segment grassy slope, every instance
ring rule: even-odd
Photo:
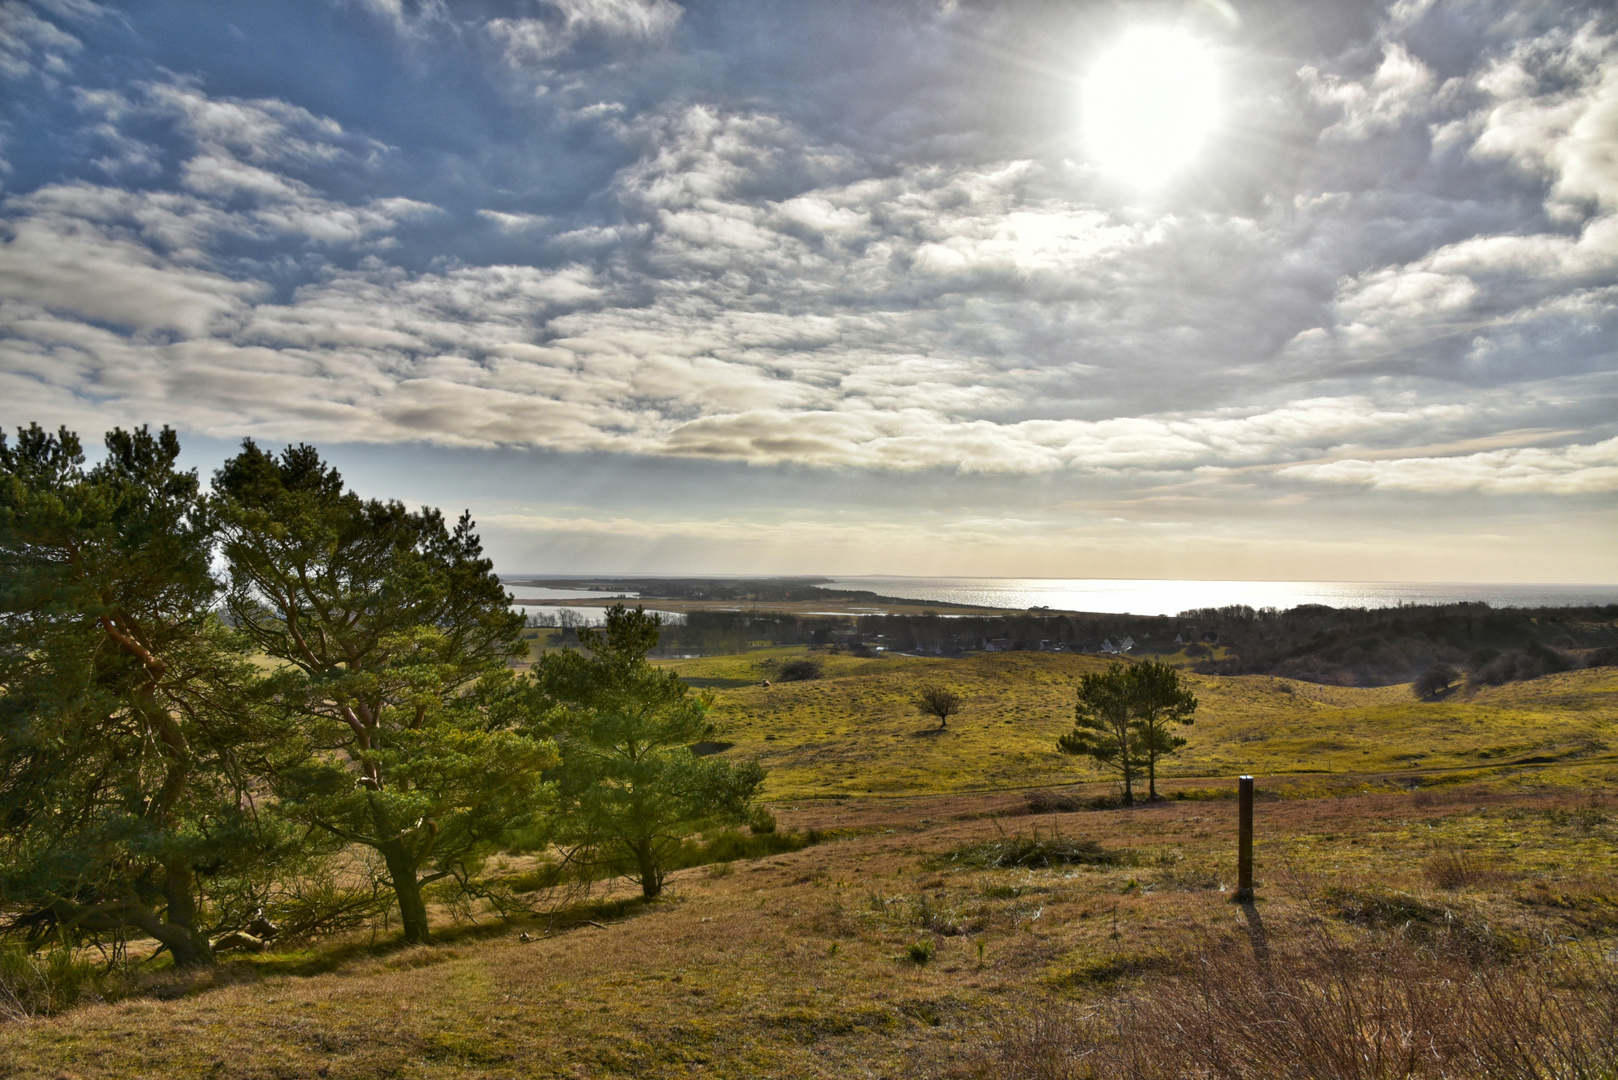
[[[452,1077],[901,1076],[910,1063],[992,1034],[1001,1017],[1054,996],[1080,999],[1152,978],[1209,928],[1254,928],[1228,903],[1235,807],[1231,801],[1173,802],[1125,812],[1083,812],[1027,819],[1019,794],[961,794],[962,790],[1083,776],[1048,749],[1066,721],[1074,675],[1098,666],[1094,658],[1011,654],[950,661],[830,659],[822,681],[759,688],[761,655],[678,663],[689,678],[711,682],[740,754],[758,752],[777,769],[770,783],[785,827],[853,827],[858,835],[718,873],[705,868],[673,874],[668,900],[544,937],[544,920],[529,924],[531,943],[497,922],[429,949],[357,942],[304,954],[240,959],[164,1001],[150,996],[24,1024],[0,1024],[0,1080],[68,1077]],[[1584,750],[1612,736],[1618,675],[1610,669],[1563,675],[1430,706],[1410,700],[1407,689],[1351,690],[1252,678],[1195,680],[1204,708],[1178,772],[1228,774],[1239,764],[1278,776],[1325,768],[1400,776],[1401,762],[1430,770],[1454,764],[1487,783],[1261,802],[1258,812],[1260,911],[1272,934],[1328,910],[1332,896],[1397,894],[1401,908],[1535,941],[1607,939],[1618,931],[1618,805],[1560,785],[1613,770],[1605,749],[1528,768],[1498,762]],[[1036,829],[1093,838],[1125,857],[1121,866],[1046,870],[952,870],[936,858],[964,842]],[[968,693],[969,706],[942,737],[917,735],[931,726],[906,703],[918,679],[944,680]],[[1462,889],[1436,889],[1424,867],[1449,852],[1473,858],[1484,872]],[[937,958],[921,967],[902,958],[909,943],[934,941]],[[804,801],[809,795],[868,791],[889,797]]]
[[[669,666],[715,695],[715,715],[735,747],[730,756],[757,757],[771,770],[769,795],[780,800],[824,795],[889,795],[1017,788],[1103,779],[1104,774],[1054,752],[1055,739],[1070,727],[1074,684],[1080,674],[1105,668],[1105,660],[1092,656],[1028,653],[976,655],[954,660],[827,658],[822,679],[762,687],[771,662],[803,652],[785,648],[738,656],[672,662]],[[1366,689],[1322,686],[1264,676],[1188,677],[1201,703],[1186,749],[1164,766],[1166,778],[1227,777],[1245,770],[1268,776],[1354,776],[1421,771],[1427,782],[1496,778],[1544,764],[1523,759],[1552,758],[1562,765],[1543,779],[1582,783],[1618,777],[1618,762],[1608,748],[1618,725],[1618,669],[1604,668],[1569,673],[1427,703],[1413,699],[1406,685]],[[943,731],[911,705],[915,689],[926,681],[947,684],[965,695],[966,707]]]
[[[147,999],[85,1007],[56,1019],[0,1026],[0,1078],[901,1077],[915,1057],[947,1057],[964,1043],[992,1036],[1007,1014],[1051,998],[1082,999],[1149,978],[1184,954],[1199,933],[1245,925],[1220,883],[1229,881],[1233,803],[1170,803],[1129,811],[990,821],[977,818],[985,808],[1016,809],[975,795],[855,804],[881,811],[887,828],[739,867],[721,877],[706,868],[674,874],[669,900],[524,943],[509,929],[425,948],[359,948],[336,962],[269,956],[231,966],[175,1001]],[[1440,926],[1455,918],[1521,940],[1587,940],[1618,931],[1615,806],[1558,794],[1498,796],[1450,791],[1261,803],[1258,868],[1265,931],[1277,935],[1326,909],[1322,897],[1394,895],[1408,913]],[[1127,860],[1120,866],[1052,870],[951,870],[938,856],[968,841],[1032,828],[1092,837]],[[1464,850],[1494,869],[1476,885],[1444,892],[1424,881],[1423,865],[1436,851]],[[937,955],[924,967],[904,959],[911,942],[932,941]]]

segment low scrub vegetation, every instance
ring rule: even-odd
[[[823,672],[823,664],[818,659],[806,657],[787,661],[781,664],[777,670],[777,679],[782,682],[800,682],[819,678]]]
[[[1589,953],[1546,951],[1508,965],[1445,949],[1418,946],[1397,935],[1339,941],[1321,932],[1299,932],[1276,942],[1227,937],[1203,942],[1172,974],[1150,988],[1083,1009],[1046,1009],[1030,1021],[1013,1024],[969,1060],[923,1072],[932,1078],[1018,1080],[1273,1080],[1278,1077],[1307,1077],[1313,1080],[1474,1080],[1514,1078],[1597,1080],[1618,1071],[1618,975],[1609,963]]]
[[[1096,840],[1065,838],[1058,835],[1041,836],[1036,829],[1031,835],[1002,836],[966,844],[938,857],[935,861],[936,865],[990,869],[1033,868],[1041,869],[1073,865],[1106,866],[1116,865],[1123,861],[1124,853],[1105,849]]]
[[[1528,680],[1575,669],[1580,664],[1572,657],[1536,642],[1531,642],[1523,647],[1504,652],[1490,648],[1477,649],[1471,656],[1467,676],[1468,684],[1474,686],[1496,686],[1511,682]]]
[[[758,833],[736,829],[726,829],[705,837],[685,840],[668,858],[668,870],[673,870],[758,858],[798,851],[821,841],[821,833],[813,829],[803,832],[768,832]]]

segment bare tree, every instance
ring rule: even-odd
[[[952,690],[941,686],[931,685],[921,689],[915,700],[916,709],[923,715],[936,717],[940,722],[941,729],[947,725],[948,718],[959,713],[964,702],[961,696]]]
[[[1413,691],[1416,696],[1424,700],[1433,701],[1440,699],[1460,680],[1461,674],[1455,667],[1446,663],[1436,663],[1425,670],[1413,683]]]

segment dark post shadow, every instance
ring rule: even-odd
[[[1255,958],[1263,970],[1268,971],[1270,958],[1270,945],[1268,933],[1255,902],[1251,898],[1239,902],[1245,931],[1252,946]]]

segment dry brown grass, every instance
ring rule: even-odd
[[[1445,850],[1435,854],[1427,860],[1424,866],[1424,877],[1433,887],[1445,890],[1455,890],[1499,882],[1505,875],[1496,866],[1472,852],[1453,850]]]
[[[1280,1077],[1319,1080],[1605,1080],[1618,1072],[1618,974],[1610,962],[1591,952],[1549,950],[1507,965],[1440,944],[1421,947],[1398,935],[1341,940],[1317,926],[1275,943],[1260,936],[1207,939],[1166,979],[1146,990],[1085,1009],[1047,1008],[1008,1028],[973,1053],[917,1071],[924,1076],[957,1080],[1273,1080]]]
[[[1229,899],[1236,807],[1230,799],[1170,802],[1123,811],[1083,810],[1029,818],[1026,792],[984,796],[824,800],[775,806],[783,829],[845,829],[844,838],[770,858],[675,872],[666,902],[608,908],[544,937],[545,920],[456,929],[441,915],[438,946],[406,949],[361,935],[295,953],[239,958],[205,979],[154,981],[145,995],[0,1027],[0,1077],[10,1080],[146,1077],[336,1078],[543,1077],[834,1077],[903,1075],[918,1062],[952,1062],[960,1046],[991,1043],[1008,1015],[1032,1015],[1057,1000],[1099,1017],[1113,1000],[1142,1001],[1189,980],[1200,943],[1249,926]],[[1316,919],[1344,939],[1436,949],[1456,926],[1489,929],[1466,939],[1474,952],[1568,938],[1608,943],[1618,924],[1611,807],[1553,793],[1448,790],[1440,800],[1384,792],[1339,799],[1262,800],[1258,808],[1260,918],[1275,931]],[[945,867],[948,852],[1003,837],[1028,836],[1039,832],[1132,854],[1123,864],[1003,868]],[[1422,869],[1435,850],[1468,850],[1519,875],[1458,890],[1433,889]],[[929,963],[912,962],[909,947],[926,940],[934,947]]]

